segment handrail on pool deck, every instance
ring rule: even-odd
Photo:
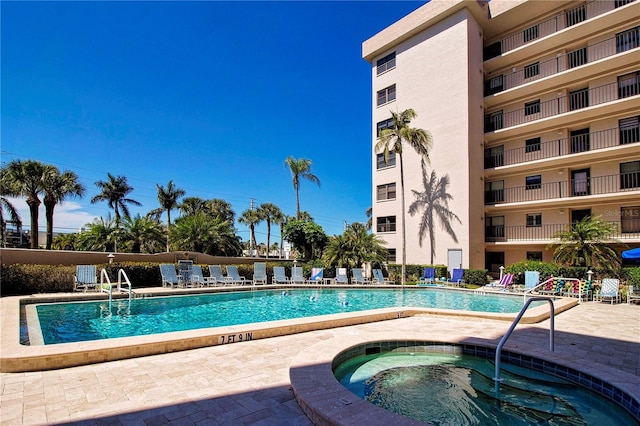
[[[529,306],[532,301],[545,300],[549,302],[550,306],[550,351],[554,351],[554,306],[552,298],[542,297],[532,297],[525,302],[518,315],[514,320],[508,330],[500,341],[496,349],[495,360],[495,375],[494,380],[496,383],[496,392],[499,388],[499,384],[502,380],[500,377],[500,365],[502,348]]]

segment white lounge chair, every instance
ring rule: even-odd
[[[89,289],[95,290],[99,288],[98,284],[97,273],[97,269],[95,265],[77,265],[76,269],[76,273],[74,277],[74,290],[86,292]]]
[[[279,266],[275,266],[273,269],[274,274],[273,277],[273,281],[271,281],[275,284],[291,284],[290,278],[286,276],[286,274],[285,267]]]
[[[266,262],[255,262],[254,264],[253,285],[261,284],[262,285],[266,285],[267,283]]]
[[[359,285],[371,284],[371,281],[365,278],[364,279],[363,270],[360,268],[353,268],[352,271],[352,284],[361,284]]]
[[[303,268],[299,266],[293,266],[292,269],[291,284],[304,284],[307,282],[306,281],[303,274]]]
[[[178,287],[184,288],[191,287],[195,287],[199,285],[199,282],[193,276],[193,261],[189,260],[178,260]]]
[[[595,296],[597,300],[602,301],[609,300],[612,305],[614,301],[618,302],[620,301],[619,286],[619,280],[615,278],[605,278],[601,280],[601,288],[599,293]]]
[[[226,268],[227,274],[226,279],[233,284],[245,285],[246,284],[250,282],[243,276],[239,275],[238,267],[234,265],[228,265]]]
[[[229,285],[234,284],[228,278],[223,275],[222,268],[220,265],[209,265],[209,269],[210,277],[214,279],[217,286],[218,285]]]
[[[632,285],[629,285],[628,288],[627,299],[627,303],[630,304],[635,301],[640,301],[640,293],[637,288]]]
[[[395,284],[395,282],[389,280],[389,278],[385,277],[384,276],[383,271],[380,269],[372,269],[373,277],[372,283],[376,284],[380,284],[389,285]]]
[[[335,283],[338,284],[348,284],[347,268],[336,268],[336,272]]]

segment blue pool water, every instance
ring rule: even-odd
[[[114,300],[110,307],[108,301],[36,304],[44,344],[51,344],[94,340],[244,324],[393,307],[416,307],[503,313],[517,313],[522,306],[522,298],[497,295],[481,295],[472,293],[421,288],[417,289],[303,289],[273,290],[142,298],[131,300]]]

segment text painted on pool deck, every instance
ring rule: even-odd
[[[253,339],[253,332],[246,332],[248,333],[243,333],[224,335],[219,336],[219,344],[224,344],[240,342],[245,341],[249,341]]]

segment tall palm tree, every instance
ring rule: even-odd
[[[351,268],[360,267],[364,262],[381,263],[387,260],[388,256],[388,252],[384,246],[384,242],[379,236],[367,232],[365,225],[356,222],[349,225],[342,235],[335,236],[330,238],[328,243],[324,250],[323,258],[323,262],[328,266],[346,267]]]
[[[409,207],[409,214],[413,216],[421,210],[423,210],[419,230],[419,244],[422,248],[422,243],[425,235],[428,231],[430,242],[430,264],[434,263],[436,243],[434,229],[435,221],[438,220],[443,228],[452,238],[457,243],[457,237],[452,227],[451,221],[455,220],[459,223],[461,223],[460,219],[449,209],[448,202],[454,198],[447,192],[447,188],[450,183],[448,173],[439,179],[435,171],[432,171],[429,178],[426,168],[425,160],[421,161],[424,192],[412,190],[416,200]]]
[[[197,197],[187,197],[182,200],[182,202],[179,207],[180,212],[185,216],[193,215],[199,212],[205,212],[207,209],[207,201],[201,198]]]
[[[124,217],[123,226],[121,239],[125,244],[127,251],[134,253],[155,253],[162,250],[163,241],[165,238],[161,225],[159,223],[147,216],[142,217],[138,214],[132,217]]]
[[[553,258],[555,262],[574,266],[590,268],[594,266],[601,266],[612,270],[620,264],[620,258],[615,250],[610,245],[619,242],[611,237],[618,231],[617,224],[605,221],[599,216],[587,216],[562,231],[557,232],[553,237],[559,239],[560,243],[552,243],[547,247],[554,248]]]
[[[320,181],[318,177],[311,173],[311,169],[312,161],[309,159],[300,158],[296,159],[290,156],[285,161],[285,165],[288,166],[291,172],[293,184],[296,195],[296,218],[300,221],[300,208],[299,195],[300,179],[302,178],[320,185]]]
[[[238,223],[239,222],[248,226],[250,230],[250,256],[252,255],[251,250],[257,246],[256,242],[255,233],[255,226],[260,223],[263,219],[261,215],[257,210],[251,209],[246,209],[238,219]]]
[[[392,150],[399,157],[400,175],[401,209],[402,231],[402,253],[401,282],[403,286],[406,281],[406,231],[405,208],[404,172],[403,149],[403,144],[406,143],[411,147],[425,160],[429,163],[429,153],[433,142],[431,134],[425,130],[411,127],[410,123],[417,115],[413,109],[408,109],[399,113],[391,111],[392,119],[392,123],[391,127],[383,130],[380,135],[380,139],[375,147],[375,151],[384,153],[385,162],[388,164],[389,154]]]
[[[185,191],[181,188],[177,188],[171,179],[168,183],[166,188],[156,183],[158,193],[157,197],[162,210],[167,212],[166,246],[166,251],[170,252],[170,238],[171,216],[171,210],[179,207],[178,199],[185,195]]]
[[[7,214],[10,221],[14,223],[21,229],[22,222],[18,211],[9,200],[7,197],[11,195],[4,178],[5,174],[5,168],[0,169],[0,243],[3,247],[5,243],[6,220],[5,217],[5,213]]]
[[[233,227],[229,222],[211,216],[203,212],[198,212],[192,215],[183,216],[175,220],[175,225],[172,229],[172,244],[176,249],[194,251],[212,255],[225,256],[239,256],[242,252],[242,247]]]
[[[123,215],[126,217],[130,217],[130,213],[128,208],[128,204],[137,206],[141,206],[142,204],[135,200],[127,197],[128,194],[133,191],[134,188],[129,185],[125,176],[114,176],[108,173],[108,181],[98,181],[94,184],[102,191],[91,199],[91,203],[96,203],[100,201],[108,201],[108,207],[114,209],[116,226],[119,225],[121,217],[120,210],[122,210]]]
[[[76,250],[76,244],[79,234],[75,233],[61,233],[54,238],[52,242],[52,249],[57,250],[72,250],[70,251]]]
[[[44,191],[45,195],[43,201],[45,207],[46,227],[46,250],[52,249],[53,233],[53,219],[55,206],[69,198],[76,197],[82,197],[85,192],[85,188],[79,181],[78,175],[72,171],[65,171],[61,174],[58,168],[52,165],[47,165],[44,180]]]
[[[3,179],[5,182],[7,195],[26,197],[26,202],[30,211],[30,223],[31,249],[38,248],[38,221],[39,207],[41,203],[40,197],[44,192],[44,178],[47,167],[43,163],[32,160],[13,160],[3,170]]]
[[[86,251],[100,251],[109,252],[114,251],[117,239],[118,229],[115,222],[109,215],[107,219],[99,218],[95,218],[93,222],[86,225],[87,229],[79,234],[76,241],[76,249]]]
[[[269,255],[270,246],[271,226],[272,223],[279,223],[284,219],[284,215],[279,207],[272,203],[262,203],[258,208],[258,212],[267,225],[267,240],[266,244],[267,250],[267,258]]]
[[[227,221],[230,223],[234,223],[235,219],[235,213],[230,203],[222,199],[215,198],[210,200],[206,201],[206,208],[209,214],[215,218],[219,218],[220,220]]]
[[[371,230],[372,229],[373,221],[373,216],[372,218],[373,213],[373,209],[372,207],[368,207],[365,212],[367,219],[365,226],[367,230]]]

